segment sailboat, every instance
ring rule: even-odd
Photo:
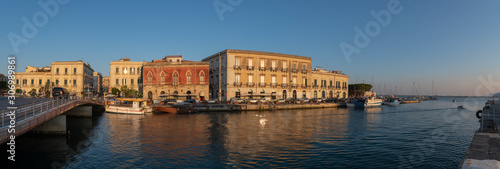
[[[419,101],[418,97],[415,96],[416,90],[415,82],[413,82],[413,93],[414,97],[410,98],[406,98],[401,101],[401,104],[418,103],[420,103],[420,99]]]
[[[437,92],[435,90],[434,86],[434,82],[432,79],[432,97],[431,95],[430,100],[438,100],[437,96]]]

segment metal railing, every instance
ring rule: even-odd
[[[66,99],[51,99],[39,101],[34,101],[34,102],[18,106],[16,110],[4,109],[2,110],[1,119],[2,120],[0,129],[10,124],[6,120],[10,120],[11,116],[10,112],[15,111],[15,116],[16,123],[20,123],[22,120],[40,115],[58,108],[63,105],[67,105],[69,103],[73,103],[74,101],[83,100],[79,97],[73,96]]]

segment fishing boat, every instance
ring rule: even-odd
[[[141,114],[150,113],[154,110],[151,107],[147,106],[147,103],[148,99],[144,99],[124,98],[118,98],[120,99],[116,99],[116,101],[112,102],[106,102],[105,108],[106,112],[110,113],[131,114]]]
[[[380,107],[382,105],[383,101],[382,99],[378,99],[374,97],[371,97],[367,99],[359,99],[355,100],[352,102],[346,103],[346,106],[349,107],[367,108],[372,107]]]
[[[197,110],[189,106],[185,105],[169,105],[166,104],[162,105],[155,105],[154,108],[155,112],[159,112],[177,114],[193,113],[197,112]]]
[[[390,98],[386,99],[383,103],[385,105],[392,106],[396,106],[400,104],[400,103],[399,99],[395,98]]]
[[[456,102],[455,98],[452,102]]]
[[[404,104],[419,103],[421,103],[419,102],[421,101],[416,98],[406,98],[404,99],[399,103]]]

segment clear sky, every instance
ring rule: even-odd
[[[431,94],[432,80],[439,95],[483,95],[500,91],[500,1],[494,0],[475,1],[429,0],[412,1],[408,0],[394,1],[386,0],[317,0],[313,1],[285,0],[237,0],[119,1],[77,1],[71,0],[65,4],[59,4],[56,12],[47,12],[35,1],[22,0],[20,1],[3,1],[0,10],[0,55],[6,57],[13,54],[17,56],[17,71],[24,71],[27,65],[38,66],[47,66],[52,61],[73,61],[82,59],[91,64],[94,70],[109,76],[109,63],[122,57],[129,57],[134,61],[150,61],[168,55],[182,54],[185,60],[199,60],[225,49],[239,49],[283,53],[312,57],[313,65],[329,69],[341,70],[350,76],[350,83],[361,82],[372,83],[372,76],[375,90],[381,93],[386,85],[386,92],[398,85],[398,94],[412,94],[413,82],[420,85],[420,94]],[[355,37],[359,37],[354,28],[358,27],[365,34],[367,24],[370,29],[369,44],[360,41],[356,47]],[[381,25],[370,12],[382,13],[392,8],[391,20]],[[340,46],[343,42],[357,48],[359,53],[352,53],[347,59]],[[14,40],[19,44],[11,43],[9,33],[20,36]],[[27,28],[30,23],[37,28],[37,33]],[[6,74],[7,68],[3,65],[0,73]],[[49,11],[55,11],[54,6],[49,6]],[[41,0],[40,2],[59,2],[57,1]],[[19,51],[15,51],[13,46],[17,46]],[[23,22],[24,16],[29,23]],[[380,19],[388,20],[387,16]],[[372,23],[378,23],[378,28]],[[33,15],[37,21],[33,22]]]

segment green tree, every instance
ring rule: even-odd
[[[362,84],[350,84],[348,90],[350,97],[353,97],[362,96],[366,91],[370,91],[372,89],[372,85],[368,84],[360,83]]]
[[[0,89],[8,90],[6,89],[8,89],[8,85],[7,81],[0,81]]]
[[[120,90],[117,88],[113,87],[111,90],[111,93],[114,95],[118,95],[116,96],[120,95]]]
[[[37,90],[36,89],[32,89],[29,93],[31,97],[32,95],[32,97],[36,96]]]

